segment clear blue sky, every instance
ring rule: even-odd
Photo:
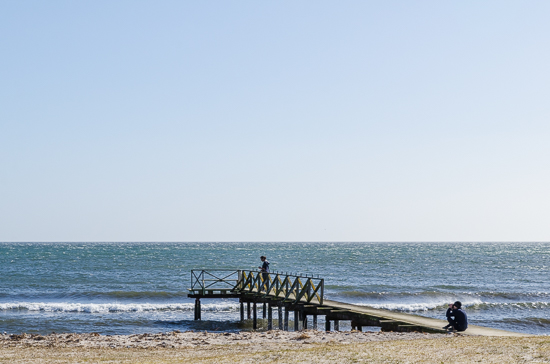
[[[0,8],[0,241],[550,241],[550,2],[546,1],[217,1],[2,1]]]

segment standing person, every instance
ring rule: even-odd
[[[447,329],[453,328],[453,330],[460,331],[464,331],[468,328],[467,316],[465,312],[461,308],[462,305],[460,301],[457,301],[453,304],[449,304],[449,308],[447,309],[446,316],[449,324],[442,328]]]
[[[262,262],[262,266],[257,267],[261,270],[262,274],[263,286],[265,286],[266,292],[269,286],[269,264],[271,264],[267,261],[266,256],[261,256],[260,258]]]

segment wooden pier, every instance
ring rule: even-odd
[[[188,296],[195,299],[195,320],[201,320],[201,299],[216,298],[234,298],[240,301],[240,321],[251,320],[254,331],[258,329],[258,308],[262,307],[262,318],[267,320],[267,329],[272,331],[275,313],[279,330],[289,330],[290,314],[293,319],[293,330],[318,329],[318,316],[325,316],[325,331],[340,331],[340,321],[349,321],[353,330],[362,331],[364,326],[379,326],[381,331],[389,331],[408,332],[413,331],[439,333],[448,332],[441,328],[447,324],[447,320],[441,320],[410,314],[402,313],[333,301],[324,300],[324,279],[312,276],[277,273],[265,273],[242,270],[191,270],[191,285]],[[524,334],[478,326],[469,325],[468,329],[460,334],[490,336],[529,336]]]

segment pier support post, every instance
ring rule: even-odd
[[[334,331],[340,331],[339,328],[339,320],[334,320]]]
[[[253,330],[257,330],[257,306],[256,302],[253,302]]]
[[[247,319],[250,320],[251,318],[251,308],[250,301],[248,301],[247,304]]]
[[[282,306],[279,305],[278,308],[278,326],[279,330],[283,330],[284,329],[283,322],[283,310]]]
[[[244,320],[244,304],[241,300],[240,302],[240,321],[243,322]]]
[[[300,330],[299,326],[300,320],[300,316],[299,318],[300,311],[296,310],[294,312],[294,331],[298,331]]]
[[[289,331],[289,308],[287,307],[285,307],[284,318],[284,331]]]
[[[325,330],[326,332],[330,332],[331,330],[331,324],[329,319],[327,318],[325,322]]]
[[[318,315],[314,314],[312,320],[312,326],[313,330],[317,330],[318,329],[317,316]]]
[[[270,302],[268,305],[268,314],[267,318],[268,322],[268,326],[267,328],[268,330],[272,330],[273,328],[272,309],[272,306]],[[264,304],[265,306],[265,303]]]
[[[201,307],[200,298],[196,298],[195,301],[195,312],[194,319],[197,320],[201,320]]]
[[[306,315],[305,311],[301,311],[302,330],[307,330],[307,313]]]
[[[265,319],[266,317],[266,304],[264,301],[263,306],[263,314],[262,318]]]

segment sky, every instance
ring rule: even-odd
[[[395,242],[400,241],[550,241],[550,29],[548,1],[209,1],[0,1],[0,242],[218,241],[272,242],[319,241]]]

